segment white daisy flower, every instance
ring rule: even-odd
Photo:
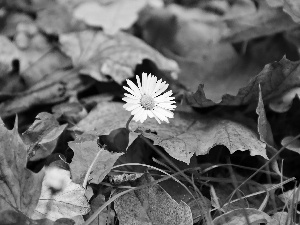
[[[127,79],[127,83],[129,87],[124,86],[123,88],[130,93],[125,93],[125,97],[122,99],[127,103],[123,106],[127,111],[131,111],[131,115],[134,115],[133,120],[143,122],[148,118],[146,117],[155,118],[160,124],[163,120],[168,123],[168,118],[174,118],[174,113],[170,111],[176,109],[175,100],[174,102],[175,97],[171,97],[172,93],[173,94],[171,90],[163,93],[167,89],[169,85],[161,80],[161,79],[157,81],[157,77],[149,75],[146,73],[142,73],[142,84],[139,77],[140,76],[136,76],[138,87],[131,81]]]

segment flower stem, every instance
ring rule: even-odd
[[[126,128],[129,132],[130,131],[129,127],[129,123],[130,123],[134,116],[132,115],[131,115],[128,120],[126,124]]]

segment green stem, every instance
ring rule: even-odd
[[[131,115],[128,120],[126,124],[126,128],[130,133],[129,124],[133,118],[135,116]]]

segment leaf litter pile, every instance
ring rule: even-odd
[[[0,2],[0,187],[0,225],[35,225],[81,224],[104,225],[190,225],[194,224],[213,225],[235,225],[264,224],[273,225],[300,224],[298,207],[300,171],[300,2],[295,0],[95,0],[5,0]]]

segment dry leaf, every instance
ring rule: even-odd
[[[38,11],[37,19],[37,23],[40,28],[48,34],[53,34],[55,35],[72,31],[72,28],[74,28],[74,22],[72,17],[72,13],[70,11],[67,7],[60,4],[55,3],[48,6],[46,7],[42,10]]]
[[[175,159],[188,163],[193,154],[200,155],[204,155],[208,153],[211,148],[217,145],[223,145],[227,147],[232,154],[238,150],[244,151],[249,150],[251,155],[259,155],[267,159],[265,147],[265,144],[258,139],[256,134],[248,128],[238,123],[227,120],[217,119],[206,117],[202,117],[193,113],[175,112],[175,118],[171,119],[169,124],[165,123],[159,124],[150,118],[143,124],[131,121],[130,126],[132,131],[137,129],[147,131],[142,134],[154,141],[154,144],[162,147]],[[85,132],[92,132],[100,134],[107,134],[111,130],[121,126],[129,118],[130,114],[124,110],[121,103],[99,103],[97,107],[86,118],[79,122],[76,129]],[[129,146],[139,133],[130,132]]]
[[[243,209],[239,209],[233,210],[222,215],[218,217],[213,220],[214,224],[215,225],[243,225],[247,224],[247,222],[245,218],[245,213],[246,213],[250,223],[253,224],[266,223],[270,221],[271,220],[270,216],[263,212],[256,209],[250,208],[245,208]]]
[[[210,149],[217,145],[223,145],[227,147],[231,154],[238,150],[243,151],[249,150],[251,156],[259,155],[267,159],[265,144],[259,140],[254,132],[248,128],[238,123],[228,120],[212,118],[207,118],[190,113],[175,112],[174,119],[170,120],[169,124],[164,123],[158,126],[157,124],[150,120],[137,128],[140,130],[147,131],[142,134],[148,138],[154,141],[154,145],[158,145],[162,147],[174,158],[189,164],[191,158],[193,154],[200,155],[208,154]]]
[[[82,20],[89,26],[102,27],[105,33],[110,34],[116,34],[119,30],[124,29],[131,27],[136,20],[138,16],[138,12],[147,4],[147,0],[118,0],[116,1],[111,1],[107,3],[96,1],[92,1],[84,2],[75,8],[73,13],[75,18]]]
[[[60,126],[58,122],[54,116],[48,113],[44,112],[45,113],[40,113],[36,116],[36,120],[34,122],[22,135],[24,141],[29,147],[30,161],[34,161],[39,160],[45,158],[50,155],[56,146],[58,138],[66,128],[67,124],[62,125]]]
[[[293,29],[300,26],[292,20],[282,9],[281,7],[272,7],[268,6],[265,0],[262,0],[258,2],[258,8],[255,12],[245,15],[238,16],[233,18],[225,19],[224,21],[228,27],[228,31],[224,32],[223,41],[230,42],[235,42],[247,41],[254,38],[265,36]]]
[[[88,115],[75,126],[71,130],[78,131],[89,133],[93,133],[99,135],[109,135],[111,131],[115,130],[119,128],[125,127],[126,123],[130,116],[130,112],[126,111],[122,106],[123,105],[119,103],[109,102],[100,102]],[[130,131],[129,136],[129,142],[128,146],[130,146],[134,140],[138,137],[139,134]]]
[[[41,191],[42,181],[44,174],[41,170],[37,175],[26,168],[27,160],[27,149],[18,133],[17,120],[16,118],[15,126],[13,130],[7,130],[2,120],[0,118],[0,211],[10,210],[16,208],[29,217],[31,216],[38,202]]]
[[[287,145],[286,148],[290,150],[298,153],[299,155],[300,153],[300,141],[297,139],[293,141],[292,140],[296,137],[292,136],[288,136],[284,138],[283,138],[281,142],[282,147],[283,146],[289,143],[288,147]]]
[[[70,165],[72,176],[74,182],[82,185],[87,172],[91,166],[91,169],[88,181],[92,183],[99,184],[110,171],[116,161],[124,153],[112,153],[104,149],[99,147],[97,142],[97,138],[86,138],[83,136],[78,136],[75,141],[68,142],[70,148],[74,151],[74,156]]]
[[[45,169],[45,176],[43,182],[41,194],[38,204],[32,217],[32,219],[42,219],[46,218],[55,221],[61,218],[71,218],[80,215],[85,215],[90,211],[90,207],[88,202],[85,196],[85,189],[80,185],[73,182],[70,177],[70,172],[66,170],[59,168],[55,166],[51,166]]]
[[[283,11],[287,13],[287,14],[291,16],[291,17],[296,23],[300,23],[300,2],[297,0],[283,0],[284,2],[283,7]]]
[[[271,218],[271,220],[266,224],[269,225],[280,225],[291,224],[298,225],[294,223],[291,223],[290,219],[292,218],[291,215],[290,215],[286,212],[276,212]]]
[[[140,189],[130,192],[116,199],[114,203],[114,207],[121,225],[130,225],[134,224],[149,225],[163,224],[164,225],[192,225],[193,223],[192,214],[190,208],[183,202],[178,203],[157,184]],[[149,174],[145,174],[137,180],[136,185],[139,186],[144,185],[150,183],[155,180]]]
[[[229,94],[223,95],[222,100],[218,105],[238,106],[239,105],[256,104],[257,102],[259,90],[258,89],[258,85],[261,84],[261,90],[264,102],[267,104],[274,99],[300,84],[299,69],[300,71],[300,61],[293,62],[289,60],[284,57],[278,62],[274,62],[266,65],[262,71],[252,79],[250,81],[246,87],[241,88],[236,96],[230,95]],[[194,93],[186,93],[186,102],[190,105],[197,107],[207,107],[216,105],[218,104],[206,98],[203,89],[203,85],[199,85],[198,90]]]
[[[179,70],[176,62],[165,57],[139,39],[125,33],[120,32],[114,36],[109,36],[100,31],[85,30],[85,31],[60,35],[59,39],[60,41],[62,51],[72,58],[73,64],[76,67],[80,68],[80,73],[89,75],[99,81],[108,81],[107,75],[120,84],[126,79],[134,76],[133,72],[137,64],[141,63],[143,59],[150,59],[156,64],[159,69],[166,70],[172,72],[178,72]]]

